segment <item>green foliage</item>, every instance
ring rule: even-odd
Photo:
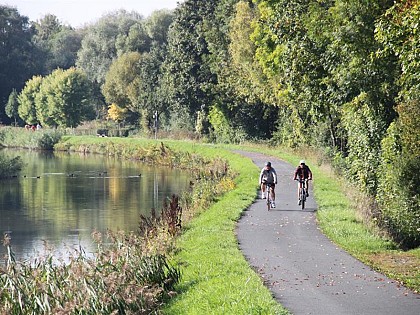
[[[13,118],[14,120],[14,124],[16,127],[17,122],[17,118],[19,117],[18,109],[19,105],[18,98],[18,94],[16,90],[14,88],[9,96],[8,101],[5,108],[6,115],[10,118]]]
[[[81,48],[78,52],[78,56],[76,65],[84,71],[90,80],[97,82],[100,86],[104,83],[106,74],[113,60],[123,53],[127,52],[135,47],[138,52],[147,50],[143,45],[145,37],[145,33],[142,24],[143,19],[138,13],[132,12],[131,13],[121,10],[104,16],[97,22],[88,27],[81,43]]]
[[[26,80],[35,74],[40,68],[39,50],[31,43],[34,29],[30,26],[28,17],[19,14],[17,9],[8,5],[0,4],[0,57],[0,118],[3,123],[11,120],[4,114],[4,109],[9,96],[13,89],[20,91],[24,85]]]
[[[71,68],[67,70],[57,69],[50,75],[44,78],[40,77],[35,77],[29,80],[19,96],[19,107],[18,111],[21,118],[29,124],[35,124],[40,121],[42,125],[49,126],[74,127],[78,125],[82,120],[92,118],[93,112],[93,108],[92,104],[93,100],[91,85],[83,72],[74,68]]]
[[[212,106],[209,113],[209,121],[211,125],[215,139],[218,143],[239,143],[245,141],[245,134],[236,129],[236,130],[232,128],[229,121],[226,116],[221,109],[216,106]]]
[[[59,130],[47,129],[43,129],[34,131],[23,128],[5,127],[0,129],[0,142],[2,146],[9,147],[15,147],[33,149],[42,149],[49,150],[53,149],[54,145],[59,142],[63,134],[63,132]]]
[[[387,136],[382,142],[382,151],[383,151],[380,176],[380,193],[377,198],[378,202],[381,206],[383,218],[382,224],[389,229],[392,236],[406,248],[414,248],[420,246],[420,181],[418,175],[420,171],[420,137],[418,132],[412,132],[420,127],[420,109],[419,102],[411,102],[411,103],[400,105],[398,108],[399,117],[395,124],[390,125]]]
[[[347,132],[349,149],[347,160],[349,167],[348,173],[353,180],[357,182],[362,189],[374,196],[376,194],[378,170],[380,161],[380,144],[386,130],[386,124],[379,119],[381,113],[373,111],[374,107],[367,93],[363,93],[352,101],[351,103],[347,104],[343,110],[343,125]]]
[[[172,112],[177,114],[179,120],[184,121],[185,129],[189,130],[193,130],[194,126],[194,117],[197,112],[201,110],[201,105],[207,108],[210,106],[212,97],[214,92],[212,88],[215,83],[215,76],[211,74],[209,59],[209,49],[205,34],[206,27],[205,20],[213,16],[214,8],[214,1],[194,0],[187,0],[180,5],[173,23],[169,31],[168,48],[168,54],[164,66],[165,72],[167,76],[165,79],[165,88],[168,94],[167,101],[171,106]]]
[[[420,64],[418,60],[418,51],[420,48],[420,40],[418,35],[418,31],[420,16],[420,0],[402,0],[395,3],[381,18],[378,22],[376,27],[375,38],[383,44],[382,50],[378,51],[379,55],[383,57],[389,54],[393,55],[397,58],[400,69],[400,74],[398,82],[402,89],[400,92],[400,97],[407,100],[415,100],[420,98],[419,88],[420,80]]]
[[[12,176],[16,176],[21,170],[23,166],[23,163],[20,157],[10,158],[4,156],[0,156],[0,179],[3,178],[7,178]]]
[[[72,27],[63,25],[55,15],[47,14],[36,22],[32,22],[35,31],[32,39],[36,47],[43,52],[39,57],[41,60],[43,65],[42,74],[48,74],[58,68],[67,69],[75,65],[77,53],[81,46],[82,32],[73,29]]]
[[[133,102],[136,98],[136,94],[140,92],[139,90],[140,80],[139,76],[141,55],[137,52],[131,52],[121,56],[112,63],[106,75],[104,84],[102,88],[102,92],[105,97],[106,102],[110,104],[115,103],[118,107],[126,108],[134,112],[138,112],[137,103]]]
[[[19,104],[18,111],[19,115],[26,123],[31,124],[36,124],[38,121],[37,114],[36,103],[35,99],[39,93],[41,86],[43,80],[41,76],[34,76],[33,78],[27,81],[25,87],[21,92],[18,97]]]

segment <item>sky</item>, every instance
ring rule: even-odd
[[[54,14],[63,24],[69,24],[74,27],[80,27],[84,25],[96,22],[99,18],[108,13],[116,11],[120,9],[124,9],[128,11],[135,11],[146,17],[150,15],[153,11],[163,9],[172,9],[176,8],[178,2],[183,2],[183,0],[1,0],[0,4],[10,5],[8,6],[16,7],[20,15],[28,16],[31,21],[39,20],[47,14]]]

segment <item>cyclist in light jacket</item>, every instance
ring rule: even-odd
[[[261,189],[262,198],[265,199],[266,183],[268,183],[272,184],[271,195],[273,201],[273,205],[271,206],[275,207],[275,186],[277,183],[277,175],[275,169],[271,166],[271,162],[266,162],[264,168],[262,168],[259,178],[259,182]]]

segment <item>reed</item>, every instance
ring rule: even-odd
[[[134,233],[116,233],[108,232],[106,246],[101,242],[102,236],[96,231],[93,236],[97,244],[97,250],[93,258],[86,255],[82,249],[76,251],[72,253],[68,262],[58,261],[51,255],[47,255],[30,264],[15,261],[9,237],[5,236],[4,243],[9,253],[7,263],[0,271],[0,314],[7,314],[149,314],[160,306],[172,293],[173,286],[179,281],[180,275],[179,269],[170,265],[166,256],[162,254],[150,254],[144,250],[142,238]]]

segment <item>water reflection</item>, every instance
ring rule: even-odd
[[[1,150],[0,154],[11,156],[21,156],[26,165],[18,178],[0,181],[0,231],[11,233],[13,248],[20,260],[44,252],[45,243],[52,245],[62,253],[66,247],[82,246],[88,250],[92,250],[90,234],[95,229],[104,232],[108,229],[129,231],[136,230],[140,214],[149,215],[151,208],[160,209],[164,198],[174,193],[178,194],[187,189],[189,178],[187,173],[162,167],[154,167],[99,155],[94,155],[25,151]],[[4,256],[5,250],[1,245],[0,254]]]

